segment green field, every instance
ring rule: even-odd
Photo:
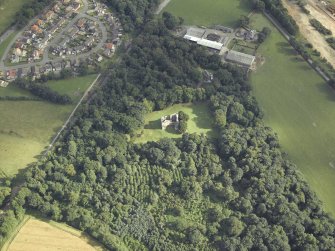
[[[67,80],[56,80],[58,81],[53,80],[48,82],[47,85],[52,89],[60,94],[66,94],[70,96],[74,102],[79,101],[79,100],[82,96],[82,95],[92,82],[96,79],[97,75],[94,74],[83,77],[66,79]]]
[[[0,101],[0,169],[7,175],[15,175],[21,169],[26,167],[30,163],[37,159],[36,158],[48,145],[52,137],[67,118],[75,105],[58,105],[42,101]],[[85,90],[95,78],[96,74],[84,77],[59,81],[51,81],[47,84],[63,93],[67,93],[77,101]],[[9,85],[7,88],[0,88],[0,96],[32,96],[26,92]]]
[[[17,33],[15,32],[14,32],[6,38],[0,45],[0,58],[2,58],[3,54],[4,54],[6,49],[9,45],[12,40],[13,40]]]
[[[253,92],[265,113],[265,122],[272,127],[279,137],[280,143],[289,156],[298,167],[320,199],[324,202],[326,210],[335,215],[335,187],[334,183],[335,177],[335,98],[334,91],[300,58],[292,48],[273,26],[262,15],[254,15],[252,24],[259,29],[266,25],[272,29],[272,34],[257,52],[265,57],[265,64],[258,68],[256,73],[252,74]]]
[[[33,1],[31,0],[5,0],[1,2],[3,2],[0,6],[0,34],[2,34],[15,20],[16,13],[19,11],[24,4]]]
[[[250,2],[252,1],[246,0],[181,0],[172,0],[164,10],[172,13],[177,16],[184,18],[185,24],[196,25],[206,25],[219,24],[229,26],[235,28],[241,15],[247,15],[250,11]]]
[[[213,130],[213,120],[211,114],[207,105],[202,103],[203,104],[177,104],[163,110],[150,113],[146,115],[144,128],[143,133],[140,137],[135,139],[135,143],[143,143],[149,141],[156,141],[162,138],[166,137],[173,138],[178,138],[182,136],[179,134],[172,128],[167,128],[166,131],[161,129],[161,124],[160,120],[162,116],[169,115],[181,111],[185,112],[189,115],[188,128],[187,133],[203,133],[211,136],[215,134]]]

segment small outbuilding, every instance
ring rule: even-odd
[[[251,66],[255,60],[255,56],[247,54],[232,50],[229,50],[226,56],[226,60],[231,62],[239,64],[244,66],[251,67]]]

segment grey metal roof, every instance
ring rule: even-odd
[[[255,56],[247,54],[232,50],[231,50],[227,52],[226,58],[227,60],[242,64],[244,65],[251,66],[255,59]]]

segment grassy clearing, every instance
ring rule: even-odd
[[[3,247],[2,251],[12,251],[23,250],[27,251],[38,250],[67,250],[72,251],[79,250],[83,250],[87,251],[92,250],[104,250],[101,246],[91,239],[79,231],[69,226],[51,221],[46,222],[29,216],[25,219],[23,224],[18,230],[17,234]]]
[[[335,188],[334,184],[335,176],[335,135],[334,131],[335,125],[335,97],[334,92],[308,65],[293,49],[272,25],[262,15],[253,15],[252,20],[253,26],[259,29],[266,25],[272,29],[271,35],[261,47],[258,52],[265,57],[265,64],[258,68],[256,73],[252,74],[253,91],[260,105],[264,110],[266,123],[273,128],[279,137],[281,145],[301,171],[313,189],[325,204],[325,209],[335,215],[335,202],[334,198]]]
[[[2,34],[15,20],[16,13],[19,11],[24,4],[33,1],[31,0],[4,0],[2,4],[0,6],[0,34]]]
[[[68,117],[75,105],[56,105],[48,102],[40,101],[0,101],[0,115],[2,119],[0,121],[0,169],[7,175],[11,176],[17,174],[19,170],[24,168],[30,163],[36,160],[36,158],[45,148],[49,143],[51,139]],[[85,77],[59,81],[51,81],[47,84],[63,93],[67,93],[77,101],[81,96],[89,85],[96,78],[96,74]],[[8,87],[0,89],[0,95],[17,96],[30,95],[10,85]]]
[[[233,27],[237,27],[236,26],[241,15],[247,15],[250,11],[250,1],[246,0],[182,0],[172,0],[164,10],[172,13],[177,16],[184,18],[185,24],[200,25],[205,25],[220,24]]]
[[[161,129],[161,124],[160,120],[162,116],[169,115],[177,112],[182,111],[188,114],[190,118],[188,122],[188,133],[202,133],[206,134],[210,136],[215,136],[215,132],[213,129],[213,120],[211,114],[207,105],[203,103],[199,104],[178,104],[165,109],[160,111],[156,111],[151,113],[146,116],[144,130],[140,137],[136,138],[135,141],[137,143],[143,143],[149,141],[156,141],[162,138],[168,137],[169,138],[178,138],[182,136],[179,134],[172,128],[168,128],[165,131]]]

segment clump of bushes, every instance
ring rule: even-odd
[[[328,29],[324,26],[319,21],[315,19],[310,19],[310,24],[319,32],[324,35],[332,35],[332,34],[331,30]]]
[[[187,123],[189,119],[189,115],[182,111],[179,111],[178,115],[179,117],[179,125],[178,129],[179,133],[185,133],[187,130]]]
[[[335,38],[333,37],[329,38],[326,39],[326,40],[331,47],[335,50]]]

